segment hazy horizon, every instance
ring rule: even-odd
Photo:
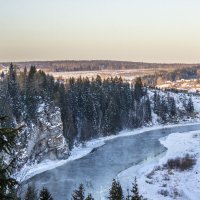
[[[199,54],[200,50],[200,25],[198,21],[200,17],[200,1],[196,0],[170,0],[165,2],[158,0],[103,0],[99,1],[95,0],[87,0],[83,1],[79,0],[61,0],[57,1],[51,0],[32,0],[28,1],[22,0],[15,1],[7,0],[0,0],[0,24],[1,28],[0,35],[0,62],[46,61],[59,60],[109,60],[139,62],[156,63],[200,63],[200,58]]]

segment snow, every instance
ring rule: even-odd
[[[138,179],[139,189],[143,196],[149,200],[162,199],[169,200],[173,199],[190,200],[199,200],[200,198],[200,160],[200,131],[193,131],[185,133],[173,133],[166,137],[160,139],[161,144],[165,146],[168,149],[164,156],[160,156],[154,159],[150,159],[140,164],[141,165],[134,166],[120,173],[117,177],[122,184],[123,188],[131,188],[131,184],[135,175]],[[196,165],[192,169],[184,171],[172,170],[165,169],[161,168],[167,161],[169,159],[179,157],[183,157],[187,154],[197,159]],[[164,193],[168,196],[164,196],[159,193]]]
[[[200,173],[200,130],[187,133],[174,133],[165,138],[160,139],[161,144],[168,148],[167,152],[155,158],[149,158],[147,160],[120,173],[117,177],[120,181],[124,189],[131,188],[132,182],[134,180],[134,176],[137,176],[140,189],[142,194],[150,200],[153,199],[164,199],[168,200],[176,197],[176,199],[189,199],[193,200],[200,199],[200,176],[197,175]],[[30,166],[26,165],[17,173],[13,176],[20,182],[24,181],[32,177],[45,171],[53,169],[66,163],[83,157],[90,153],[93,149],[104,145],[107,141],[118,137],[122,137],[139,134],[147,131],[180,126],[200,123],[199,116],[200,118],[200,97],[192,95],[192,98],[195,110],[197,114],[194,118],[190,118],[180,119],[179,124],[170,125],[160,125],[158,122],[158,116],[154,113],[152,113],[152,123],[150,127],[143,127],[133,130],[122,130],[119,134],[105,137],[101,137],[76,146],[72,149],[71,154],[68,159],[51,161],[52,160],[46,160],[39,164],[35,163]],[[170,158],[174,158],[178,156],[183,156],[187,153],[196,157],[197,162],[193,169],[182,172],[176,171],[170,172],[166,170],[154,170],[156,166],[162,166]],[[175,99],[178,108],[183,109],[183,104],[182,99],[185,94],[168,92]],[[168,195],[165,197],[159,193],[168,191]],[[153,98],[153,91],[148,91],[150,98]],[[159,91],[161,95],[166,95],[166,92]],[[44,106],[40,106],[41,110]],[[177,197],[176,194],[180,194]],[[152,178],[147,178],[147,176]]]
[[[140,128],[133,130],[124,130],[120,132],[116,135],[113,135],[105,137],[101,137],[97,139],[94,139],[85,143],[86,144],[80,144],[72,149],[71,154],[68,159],[62,160],[56,160],[54,161],[50,160],[46,160],[41,163],[37,164],[38,163],[34,163],[31,165],[25,165],[20,171],[13,175],[17,180],[17,181],[22,182],[29,179],[34,176],[48,170],[50,170],[65,164],[68,162],[78,159],[79,159],[85,156],[91,152],[92,150],[96,148],[104,145],[106,141],[111,140],[118,137],[124,137],[143,133],[144,132],[152,130],[156,130],[164,128],[176,127],[186,125],[190,125],[199,124],[199,122],[195,122],[191,123],[182,123],[174,125],[164,125],[166,126],[160,125],[155,125],[151,127],[146,127]]]
[[[39,105],[38,108],[37,112],[40,113],[42,113],[44,111],[45,103],[43,103]]]

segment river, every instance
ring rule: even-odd
[[[136,135],[121,137],[106,141],[104,145],[95,149],[90,153],[84,157],[76,160],[71,161],[61,166],[45,172],[36,175],[23,184],[27,185],[27,183],[34,183],[37,189],[41,189],[43,186],[48,188],[55,200],[66,200],[71,199],[71,195],[74,189],[78,187],[81,182],[85,185],[86,193],[91,192],[95,199],[95,200],[104,199],[100,197],[107,195],[107,191],[111,184],[113,178],[115,178],[120,172],[149,158],[150,157],[155,157],[167,150],[159,143],[159,138],[164,137],[172,133],[177,132],[184,132],[196,130],[200,130],[200,124],[196,125],[185,125],[177,127],[159,129],[155,130],[145,131],[143,133]]]

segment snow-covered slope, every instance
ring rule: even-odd
[[[196,200],[200,199],[200,161],[200,131],[194,131],[187,133],[174,133],[170,135],[166,138],[163,138],[159,141],[168,149],[166,154],[154,159],[147,161],[136,167],[132,167],[125,171],[119,174],[118,178],[122,184],[125,188],[130,187],[133,180],[133,174],[137,175],[140,191],[143,195],[145,197],[149,200],[164,199],[169,200],[173,199],[188,200]],[[163,168],[163,165],[166,164],[168,159],[174,159],[178,157],[185,157],[186,153],[196,159],[196,164],[190,169],[183,171],[176,169]]]
[[[195,200],[200,199],[200,175],[199,177],[200,171],[200,132],[179,133],[175,133],[170,135],[166,138],[161,139],[161,142],[168,150],[166,154],[159,162],[159,167],[166,163],[168,159],[179,157],[183,157],[188,154],[196,159],[196,163],[193,168],[185,171],[174,170],[164,169],[158,167],[154,167],[154,169],[149,169],[145,171],[143,175],[139,179],[139,184],[141,188],[142,193],[149,199],[174,199],[172,198],[181,199],[188,199]]]
[[[167,99],[169,96],[173,98],[174,98],[176,105],[177,112],[180,114],[173,118],[175,119],[170,119],[170,116],[165,123],[166,124],[171,124],[176,123],[176,124],[184,121],[189,122],[195,122],[199,121],[200,115],[200,95],[198,95],[187,93],[174,93],[176,92],[157,90],[151,89],[147,91],[151,101],[152,115],[152,124],[150,125],[157,125],[161,123],[162,123],[158,115],[154,113],[153,109],[154,93],[156,90],[157,94],[159,94],[161,98],[164,98],[167,102]],[[191,98],[194,106],[194,114],[190,115],[187,114],[185,110],[184,104],[187,103],[189,98]]]

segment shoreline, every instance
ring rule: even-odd
[[[184,126],[194,125],[196,124],[200,124],[200,121],[196,120],[198,121],[190,122],[181,122],[177,124],[159,125],[154,125],[147,127],[143,127],[132,130],[128,129],[125,129],[121,131],[116,135],[107,136],[98,138],[99,139],[94,139],[87,142],[83,145],[84,144],[81,144],[77,146],[72,149],[71,154],[67,159],[63,160],[53,160],[55,161],[50,160],[46,160],[38,164],[29,165],[25,165],[21,170],[13,175],[13,177],[17,179],[18,182],[23,182],[38,174],[58,167],[63,165],[67,163],[84,157],[91,153],[94,149],[103,146],[106,142],[107,141],[112,140],[116,138],[122,137],[126,137],[139,134],[150,131],[155,130]]]

